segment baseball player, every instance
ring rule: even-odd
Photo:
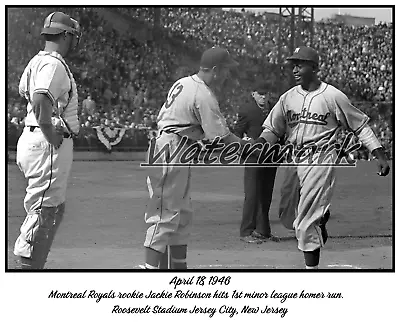
[[[81,35],[78,22],[62,12],[53,12],[45,20],[41,34],[45,39],[45,48],[33,57],[26,67],[22,75],[19,86],[19,92],[28,102],[24,130],[17,143],[17,164],[28,181],[24,205],[27,215],[21,227],[19,236],[15,243],[14,254],[20,257],[21,269],[43,269],[55,235],[64,213],[67,183],[73,158],[73,143],[72,136],[77,135],[79,131],[77,87],[73,76],[64,59],[69,54],[78,46]]]
[[[336,135],[341,127],[353,132],[378,161],[379,176],[387,176],[390,169],[382,146],[368,125],[369,117],[353,106],[345,94],[331,85],[320,81],[317,74],[319,70],[319,55],[313,48],[303,46],[297,48],[288,60],[292,64],[294,78],[297,85],[292,88],[282,95],[264,122],[264,131],[255,142],[274,144],[278,139],[286,135],[288,142],[294,145],[298,151],[310,144],[314,144],[318,147],[335,143]],[[320,251],[326,242],[327,236],[325,225],[329,217],[329,210],[335,182],[335,170],[333,164],[336,158],[336,152],[334,148],[321,162],[330,166],[319,167],[314,157],[313,163],[295,167],[286,167],[279,210],[279,215],[282,222],[287,228],[295,230],[299,248],[304,254],[306,269],[318,269],[320,257]]]
[[[244,144],[245,142],[230,132],[224,117],[220,111],[217,99],[213,91],[217,88],[221,89],[229,76],[230,68],[239,65],[232,58],[227,50],[219,47],[214,47],[205,51],[202,55],[198,74],[182,78],[175,82],[169,92],[166,100],[159,113],[157,122],[159,131],[159,135],[155,141],[155,154],[168,144],[168,152],[172,153],[179,145],[183,136],[187,136],[193,142],[204,139],[211,140],[219,136],[223,142],[227,144],[234,142]],[[144,242],[145,252],[145,265],[140,268],[153,269],[187,269],[187,246],[192,223],[193,213],[190,198],[190,167],[172,165],[179,161],[180,153],[171,160],[170,164],[164,164],[161,169],[153,166],[154,173],[147,176],[147,182],[150,198],[145,215],[145,222],[149,225]],[[167,248],[171,252],[166,252]]]

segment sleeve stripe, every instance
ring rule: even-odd
[[[33,93],[35,93],[46,94],[49,98],[54,106],[55,106],[56,101],[55,101],[54,97],[48,89],[40,88],[39,89],[35,89]]]

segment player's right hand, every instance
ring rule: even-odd
[[[63,141],[63,136],[57,135],[51,143],[55,148],[55,149],[59,149]]]
[[[386,176],[389,174],[390,168],[384,151],[382,147],[380,147],[372,151],[372,154],[377,161],[378,172],[376,173],[380,176]]]
[[[60,147],[63,141],[63,136],[64,130],[62,126],[56,126],[52,137],[51,140],[50,144],[51,144],[57,149]]]
[[[380,176],[387,176],[389,174],[390,168],[388,162],[384,159],[377,159],[378,166],[378,170],[377,174]]]

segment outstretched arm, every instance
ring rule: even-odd
[[[260,137],[255,140],[255,143],[260,143],[264,145],[264,144],[268,143],[272,146],[273,145],[277,142],[279,138],[278,137],[275,133],[268,129],[266,129],[261,133]]]
[[[372,154],[377,159],[378,165],[378,175],[383,176],[387,176],[390,170],[384,150],[380,142],[369,125],[368,126],[369,117],[354,106],[351,103],[347,96],[341,92],[339,92],[335,100],[335,114],[337,119],[342,126],[356,135],[360,141]]]
[[[263,145],[268,144],[271,146],[275,144],[281,138],[285,135],[286,129],[286,120],[285,116],[282,102],[283,98],[281,97],[280,99],[273,108],[265,120],[263,124],[264,129],[259,138],[249,141],[253,144],[259,144]]]
[[[240,138],[242,138],[245,132],[247,131],[248,125],[247,117],[244,115],[240,113],[239,113],[237,122],[234,125],[232,132],[237,136]]]

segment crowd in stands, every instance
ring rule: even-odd
[[[9,112],[21,122],[25,112],[15,113],[20,106],[24,107],[23,101],[18,95],[18,83],[23,70],[30,58],[43,48],[43,43],[39,37],[45,16],[55,10],[61,10],[78,19],[82,27],[83,35],[79,53],[74,55],[69,61],[77,83],[80,99],[82,103],[80,119],[82,126],[94,126],[114,122],[119,126],[134,128],[144,126],[155,118],[155,112],[165,97],[173,77],[171,73],[178,67],[179,59],[174,52],[170,52],[154,43],[140,43],[133,38],[121,36],[93,10],[89,8],[37,8],[33,9],[11,9],[9,13],[8,56],[8,74]],[[89,104],[82,104],[89,98]]]
[[[68,59],[77,82],[81,105],[80,114],[83,136],[94,137],[95,133],[91,128],[98,126],[126,127],[133,130],[156,128],[156,117],[171,84],[180,76],[196,72],[194,67],[183,68],[181,63],[185,52],[151,41],[141,42],[126,34],[120,34],[93,8],[30,8],[8,9],[8,115],[9,129],[20,129],[23,125],[26,102],[18,96],[19,78],[30,58],[44,47],[39,35],[45,18],[51,11],[63,11],[79,20],[84,32],[79,53]],[[267,78],[271,86],[271,95],[275,100],[290,84],[289,78],[283,80],[278,61],[278,48],[279,24],[277,16],[261,13],[216,10],[212,8],[161,8],[159,21],[155,22],[155,10],[147,8],[124,8],[117,8],[123,14],[150,24],[158,24],[171,39],[179,40],[183,47],[201,53],[204,49],[214,45],[224,46],[239,60],[242,70],[253,77],[246,80],[235,80],[235,85],[226,90],[221,100],[221,108],[230,125],[235,122],[237,109],[249,99],[252,85],[257,77]],[[332,21],[314,23],[313,47],[319,51],[321,58],[320,75],[323,80],[336,86],[347,94],[357,106],[370,116],[373,128],[388,149],[392,147],[392,96],[393,62],[392,47],[393,25],[384,23],[368,27],[356,27],[339,24]],[[290,20],[282,19],[281,32],[286,34],[290,27]],[[289,55],[289,46],[285,43],[282,47],[282,57]],[[309,37],[305,34],[305,45],[311,45]]]
[[[370,27],[364,26],[360,27],[348,26],[329,21],[314,23],[314,33],[313,46],[321,54],[321,77],[328,82],[338,85],[344,92],[350,94],[357,100],[392,101],[392,40],[393,28],[392,24],[383,23]],[[184,42],[190,47],[202,50],[213,45],[219,45],[227,48],[235,55],[246,60],[262,65],[278,63],[278,51],[279,23],[277,17],[266,12],[261,13],[229,11],[216,11],[211,8],[161,8],[161,26],[168,30],[176,37],[182,37]],[[152,12],[145,8],[122,8],[121,10],[137,18],[153,22]],[[290,18],[282,19],[282,33],[287,34],[290,27]],[[282,45],[282,53],[284,57],[290,55],[287,42]],[[277,84],[276,79],[279,75],[269,75],[272,84]],[[305,32],[305,45],[311,45],[310,39]]]

